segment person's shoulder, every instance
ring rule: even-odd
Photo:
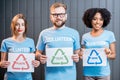
[[[26,41],[34,41],[32,38],[28,37],[26,37]]]
[[[83,36],[83,37],[86,36],[90,35],[90,32],[86,32],[88,33],[84,33]]]
[[[44,29],[40,32],[45,32],[50,31],[52,27],[50,27],[48,28]]]
[[[104,30],[105,34],[114,34],[112,31],[108,30]]]
[[[3,39],[2,42],[7,42],[11,41],[11,37],[10,37]]]
[[[65,26],[67,27],[65,28],[72,32],[79,32],[75,29],[70,27]]]
[[[51,29],[51,28],[47,28],[43,30],[39,33],[42,34],[46,33],[52,30]]]

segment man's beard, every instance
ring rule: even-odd
[[[63,20],[61,24],[60,24],[55,23],[57,22],[53,23],[56,27],[60,28],[61,27],[65,24],[66,20],[64,22]]]

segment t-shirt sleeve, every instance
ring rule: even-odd
[[[31,42],[32,43],[32,47],[31,52],[35,52],[35,46],[33,38]]]
[[[116,41],[115,36],[113,32],[111,32],[111,34],[109,38],[110,42],[110,44]]]
[[[39,36],[36,48],[38,49],[36,50],[39,50],[44,51],[45,47],[45,46],[42,33],[39,35]]]
[[[1,44],[1,52],[7,52],[7,48],[5,40],[3,40]]]
[[[81,44],[82,45],[84,45],[84,37],[82,35]]]
[[[81,47],[80,44],[80,39],[79,34],[80,33],[76,32],[75,40],[74,49],[75,50],[79,49]]]

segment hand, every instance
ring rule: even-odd
[[[32,63],[34,67],[38,67],[40,65],[40,61],[36,60],[33,60]]]
[[[6,61],[1,61],[0,63],[0,67],[3,68],[7,68],[10,64],[10,62]]]
[[[47,56],[45,55],[40,55],[40,62],[43,64],[45,64],[47,60]]]
[[[73,54],[72,57],[73,61],[75,62],[79,62],[79,55],[77,54]]]
[[[105,48],[105,52],[108,58],[109,58],[111,54],[111,50],[109,48]]]

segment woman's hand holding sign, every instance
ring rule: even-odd
[[[116,43],[111,43],[110,46],[110,48],[105,48],[105,50],[106,54],[109,59],[115,59],[116,55],[115,44]]]
[[[40,61],[36,60],[33,60],[32,63],[34,67],[38,67],[40,65]]]
[[[6,61],[1,61],[0,63],[0,67],[5,68],[7,68],[10,64],[10,62]]]

